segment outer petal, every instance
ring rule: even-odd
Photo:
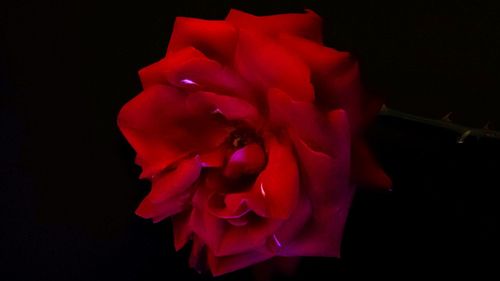
[[[304,102],[294,101],[282,91],[273,88],[268,91],[269,120],[273,126],[280,128],[284,128],[295,133],[304,141],[315,150],[321,151],[330,155],[334,154],[334,142],[332,142],[336,137],[330,129],[330,125],[328,119],[324,113],[320,112],[318,107],[313,104]]]
[[[321,42],[322,38],[322,20],[317,14],[310,10],[308,10],[304,13],[295,13],[265,16],[255,16],[238,10],[232,9],[225,20],[239,28],[253,29],[259,32],[273,36],[282,33],[289,33],[316,41]]]
[[[155,86],[146,90],[127,103],[121,110],[118,117],[118,125],[124,135],[137,153],[137,163],[143,167],[143,177],[149,177],[183,157],[190,152],[190,148],[172,145],[169,140],[170,130],[174,125],[172,121],[184,115],[185,108],[184,103],[184,97],[174,88],[166,86]]]
[[[168,48],[167,53],[172,53],[177,51],[186,47],[193,47],[203,52],[206,56],[225,63],[229,62],[232,60],[237,37],[237,31],[232,25],[224,21],[205,20],[181,17],[177,17],[174,26]]]
[[[140,69],[139,74],[143,88],[147,88],[157,84],[162,84],[179,85],[179,78],[176,74],[179,68],[183,67],[187,64],[191,64],[194,62],[201,64],[200,68],[209,68],[213,65],[218,66],[216,62],[210,60],[198,50],[192,47],[186,47],[164,58],[159,61]]]
[[[136,212],[137,215],[146,218],[152,218],[155,223],[167,217],[175,214],[185,209],[190,202],[190,189],[200,175],[201,169],[201,163],[198,158],[194,158],[182,161],[173,171],[169,171],[153,178],[152,190],[141,203]]]
[[[205,245],[202,240],[195,236],[192,240],[193,240],[191,247],[191,253],[189,259],[189,266],[193,268],[199,273],[200,273],[204,272],[207,268],[206,260],[207,250]]]
[[[311,69],[316,92],[316,98],[319,105],[332,109],[340,107],[347,110],[354,128],[362,127],[372,120],[378,112],[382,103],[382,99],[365,92],[362,88],[359,79],[359,69],[355,59],[347,52],[340,52],[334,49],[326,47],[314,42],[286,34],[283,34],[278,37],[278,41],[303,59]]]
[[[309,102],[314,99],[314,91],[310,81],[310,73],[307,65],[296,56],[288,51],[283,47],[257,33],[250,30],[240,30],[240,34],[238,44],[236,49],[235,66],[238,72],[247,80],[258,87],[265,92],[272,87],[279,88],[288,94],[295,100],[307,101]]]
[[[136,211],[136,214],[141,217],[147,219],[151,219],[155,223],[161,221],[166,218],[181,212],[185,210],[189,204],[191,198],[190,194],[180,194],[166,201],[161,204],[157,204],[152,202],[147,198],[142,201]]]
[[[243,226],[227,225],[220,242],[219,246],[212,251],[215,256],[224,256],[241,254],[259,247],[265,246],[268,239],[278,228],[282,222],[280,221],[264,219],[260,219]]]
[[[217,257],[212,253],[208,251],[207,259],[211,272],[214,276],[218,276],[227,273],[261,262],[273,257],[273,254],[263,246],[241,254],[221,257]]]
[[[354,184],[371,187],[385,189],[391,188],[392,184],[391,180],[385,173],[379,165],[376,160],[373,154],[367,146],[365,142],[361,140],[356,140],[353,142],[352,155],[352,180]]]
[[[122,132],[137,153],[137,162],[143,169],[142,177],[148,178],[156,174],[180,159],[191,153],[201,151],[219,144],[224,140],[229,132],[228,128],[223,124],[198,113],[190,113],[186,106],[186,95],[174,88],[162,85],[157,85],[148,88],[125,105],[119,113],[118,124]]]
[[[153,203],[156,204],[160,203],[184,192],[197,180],[200,175],[201,169],[201,163],[197,156],[195,158],[184,160],[178,164],[175,170],[165,172],[157,176],[152,179],[152,189],[146,198]]]
[[[198,208],[193,208],[190,218],[189,223],[190,228],[192,229],[196,237],[198,237],[211,250],[215,248],[219,245],[221,237],[225,230],[225,222],[222,220],[205,211]]]
[[[294,248],[294,240],[308,230],[308,226],[312,220],[312,216],[313,206],[311,206],[310,198],[307,198],[307,192],[303,191],[296,208],[288,220],[285,220],[273,234],[272,236],[268,237],[267,245],[270,250],[277,255],[282,255],[287,252],[290,244]]]
[[[228,96],[218,95],[214,93],[206,92],[197,92],[187,97],[187,103],[188,109],[192,112],[204,113],[208,115],[220,114],[228,120],[237,121],[243,121],[255,128],[260,127],[261,120],[260,115],[256,108],[251,104],[242,99]]]
[[[173,228],[174,240],[174,246],[176,251],[178,251],[185,246],[190,239],[192,235],[192,231],[189,225],[189,221],[191,210],[186,211],[176,215],[172,217]]]
[[[218,62],[207,58],[203,53],[192,47],[185,48],[168,54],[168,56],[159,61],[140,70],[139,74],[144,88],[157,84],[170,84],[188,92],[197,91],[207,91],[230,96],[236,96],[256,104],[256,96],[251,85],[245,81],[236,73],[231,69],[222,65]]]
[[[313,213],[311,222],[304,227],[306,231],[294,239],[280,255],[289,256],[338,256],[344,224],[354,191],[353,187],[349,183],[349,166],[350,148],[349,129],[345,112],[340,109],[329,114],[332,125],[332,130],[336,130],[336,148],[337,152],[334,157],[313,150],[294,135],[294,143],[301,161],[301,166],[307,188],[308,195],[310,199]]]
[[[236,203],[228,203],[227,210],[215,210],[209,203],[214,191],[202,188],[197,191],[193,201],[193,210],[190,220],[190,225],[193,230],[209,248],[215,256],[223,256],[239,254],[248,251],[257,247],[265,245],[268,237],[278,228],[282,221],[278,220],[272,220],[255,217],[250,218],[247,224],[240,226],[230,225],[226,219],[222,219],[216,216],[227,212],[234,211],[232,214],[240,216],[239,211],[239,206],[244,207],[244,201],[241,206]],[[245,215],[250,215],[247,211]]]
[[[367,121],[365,115],[367,113],[362,110],[362,98],[365,94],[364,90],[361,84],[359,73],[359,67],[357,62],[353,60],[348,60],[342,68],[342,71],[338,71],[325,76],[317,81],[316,86],[316,92],[319,99],[327,108],[342,108],[348,113],[351,129],[354,132],[359,131]]]
[[[331,75],[336,75],[343,72],[352,64],[353,60],[348,52],[341,52],[331,48],[326,47],[319,43],[288,34],[280,34],[277,39],[277,41],[302,59],[310,68],[313,76],[314,82],[324,82],[320,80],[331,78]]]

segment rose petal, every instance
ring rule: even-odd
[[[177,85],[179,81],[173,81],[177,77],[172,77],[174,71],[181,66],[191,61],[200,61],[206,64],[210,63],[211,61],[199,51],[192,47],[186,47],[160,60],[141,69],[139,73],[142,85],[144,89],[157,84],[168,84]]]
[[[207,255],[207,261],[211,272],[213,276],[217,276],[237,270],[266,260],[274,256],[264,247],[259,247],[261,248],[254,249],[245,253],[234,255],[221,257],[215,256],[210,250]]]
[[[208,211],[215,216],[222,219],[232,219],[241,218],[247,214],[251,211],[247,206],[245,200],[241,200],[237,202],[235,201],[229,202],[224,200],[226,195],[218,193],[213,193],[208,199]]]
[[[365,95],[364,90],[361,84],[359,73],[359,67],[357,61],[351,60],[349,64],[341,71],[331,75],[327,76],[316,84],[316,92],[318,97],[321,97],[321,100],[327,108],[342,108],[348,113],[351,129],[354,132],[359,131],[364,121],[366,113],[362,111],[362,99]]]
[[[234,152],[231,156],[229,160],[223,173],[226,177],[233,178],[238,177],[242,175],[254,174],[260,171],[264,167],[265,163],[265,155],[260,145],[253,143],[255,144],[250,144]]]
[[[310,10],[308,10],[304,13],[294,13],[265,16],[255,16],[232,8],[225,20],[239,28],[253,29],[259,32],[273,36],[282,33],[288,33],[313,40],[318,42],[322,42],[322,20],[317,14]]]
[[[168,217],[176,214],[186,209],[190,203],[192,186],[199,176],[201,171],[201,164],[198,158],[181,161],[178,166],[174,170],[163,173],[153,178],[152,187],[151,191],[140,204],[135,213],[144,218],[150,218],[156,223]]]
[[[197,92],[188,96],[187,101],[188,109],[193,112],[204,113],[208,115],[220,114],[229,120],[244,121],[249,125],[255,128],[260,127],[261,120],[258,111],[254,106],[242,99],[228,96],[218,95],[214,93],[206,92]]]
[[[322,82],[321,79],[331,78],[331,75],[337,75],[343,71],[352,64],[353,60],[348,52],[342,52],[322,45],[316,42],[288,34],[280,34],[277,39],[279,43],[298,56],[308,65],[316,82]]]
[[[175,250],[178,251],[185,246],[190,239],[192,235],[192,231],[189,225],[189,221],[191,210],[188,210],[182,213],[174,215],[172,218],[173,227],[174,243]]]
[[[148,198],[145,198],[140,204],[135,213],[139,216],[146,219],[152,219],[153,222],[156,223],[168,217],[183,211],[189,206],[191,196],[188,194],[181,194],[159,204],[156,204],[151,202]]]
[[[218,218],[210,213],[208,205],[209,199],[211,195],[214,191],[202,185],[196,191],[192,201],[193,208],[190,216],[189,225],[193,231],[210,249],[214,249],[218,247],[222,236],[226,228],[226,224],[224,220]]]
[[[186,95],[174,88],[163,85],[156,85],[146,89],[123,107],[118,116],[118,125],[124,135],[137,153],[137,162],[143,169],[142,178],[149,178],[190,153],[205,151],[210,148],[215,147],[224,141],[230,131],[227,126],[215,120],[201,116],[196,113],[190,114],[186,107]]]
[[[201,169],[201,163],[198,157],[181,161],[173,171],[168,171],[153,178],[152,183],[152,189],[146,198],[153,204],[157,204],[176,196],[190,188],[200,175]]]
[[[287,34],[283,34],[278,37],[279,42],[304,60],[311,69],[316,92],[316,102],[323,107],[330,108],[336,108],[340,107],[346,110],[350,117],[352,128],[354,129],[366,126],[368,122],[372,120],[378,112],[382,103],[382,99],[363,90],[359,77],[359,69],[358,64],[354,58],[347,52],[340,52],[334,49],[323,46],[317,43]]]
[[[329,154],[333,154],[334,145],[332,141],[336,137],[330,129],[330,125],[326,115],[321,112],[314,104],[304,102],[294,101],[282,91],[278,89],[272,88],[268,91],[269,117],[271,124],[287,129],[299,135],[299,137],[315,150]]]
[[[287,249],[289,244],[291,243],[308,228],[308,222],[310,224],[313,207],[310,202],[305,193],[300,197],[300,198],[296,208],[295,209],[288,220],[285,220],[280,226],[274,233],[274,237],[268,237],[268,242],[276,244],[275,239],[279,241],[279,245],[272,245],[274,246],[269,248],[277,255],[281,255],[281,253]]]
[[[216,217],[205,207],[204,209],[194,208],[190,218],[190,226],[193,231],[208,247],[216,256],[224,256],[237,254],[246,252],[257,247],[265,245],[267,238],[278,228],[281,221],[262,219],[256,222],[250,222],[243,226],[234,226],[222,219]]]
[[[270,217],[275,218],[288,218],[298,202],[299,190],[299,176],[296,161],[289,145],[282,144],[275,140],[268,140],[268,163],[265,170],[259,176],[256,182],[256,186],[259,186],[267,206]]]
[[[275,219],[284,219],[288,218],[298,202],[299,192],[299,176],[296,161],[290,146],[285,143],[279,143],[276,139],[271,139],[267,141],[268,161],[266,168],[259,175],[250,191],[242,193],[235,193],[226,195],[226,201],[237,200],[246,200],[249,208],[255,211],[258,215]]]
[[[387,176],[383,170],[376,161],[375,157],[364,141],[360,140],[356,140],[353,142],[352,157],[352,179],[353,183],[363,186],[384,189],[390,189],[392,185],[391,179]]]
[[[382,100],[365,92],[361,86],[358,63],[348,52],[341,52],[324,46],[314,42],[286,34],[283,34],[278,37],[279,42],[304,60],[310,68],[312,73],[312,80],[314,81],[316,98],[317,104],[324,108],[331,109],[340,107],[347,111],[351,122],[351,126],[354,130],[364,126],[374,118],[382,103]]]
[[[167,166],[176,161],[190,152],[190,148],[184,147],[172,146],[168,140],[169,130],[172,126],[171,121],[175,117],[184,116],[184,98],[176,89],[166,86],[155,86],[145,90],[145,91],[127,103],[121,110],[118,117],[118,126],[131,145],[137,153],[137,162],[143,169],[143,177],[147,177],[158,172]]]
[[[245,252],[265,244],[268,237],[277,230],[282,221],[255,217],[250,220],[244,226],[236,226],[229,223],[225,219],[221,219],[216,216],[232,218],[245,215],[249,212],[245,205],[245,201],[233,202],[228,202],[226,199],[227,208],[218,209],[213,206],[213,191],[205,188],[199,188],[193,199],[193,210],[190,221],[190,225],[196,235],[198,235],[215,255],[220,256],[232,255]],[[226,198],[231,195],[227,193]]]
[[[176,17],[172,33],[170,39],[167,53],[175,52],[186,47],[193,47],[201,51],[208,57],[226,63],[232,60],[237,37],[236,29],[230,24],[225,21],[193,19],[195,18]]]
[[[272,87],[279,88],[291,96],[295,100],[300,100],[310,102],[314,99],[314,91],[310,81],[310,73],[307,65],[298,58],[283,47],[264,37],[260,34],[247,30],[240,30],[239,39],[236,50],[235,61],[235,66],[238,72],[247,80],[265,92]]]
[[[349,181],[350,134],[345,111],[341,110],[336,110],[328,114],[332,125],[332,130],[336,130],[336,155],[332,157],[323,153],[315,151],[310,148],[294,134],[292,138],[297,152],[301,160],[301,168],[308,196],[310,198],[313,212],[312,219],[303,232],[290,243],[280,254],[286,256],[339,256],[343,228],[354,190]]]
[[[236,193],[232,193],[226,194],[224,200],[226,206],[238,206],[244,204],[251,210],[256,214],[261,217],[270,217],[268,207],[267,209],[267,204],[263,198],[262,189],[261,191],[260,186],[254,185],[249,191]]]
[[[189,259],[189,265],[190,267],[195,269],[200,274],[206,270],[207,268],[206,261],[207,263],[206,257],[207,253],[206,252],[207,250],[202,240],[197,237],[193,237],[193,242],[191,247],[191,251]]]
[[[226,154],[225,156],[225,150],[222,148],[216,148],[216,149],[202,153],[199,154],[200,162],[201,160],[202,167],[209,168],[215,168],[224,166]]]
[[[252,87],[230,68],[222,66],[220,63],[207,57],[198,50],[192,47],[187,47],[178,51],[169,53],[165,58],[140,70],[139,73],[144,88],[157,84],[169,84],[189,92],[202,90],[205,91],[215,92],[219,94],[240,97],[252,103],[256,103],[256,97]]]

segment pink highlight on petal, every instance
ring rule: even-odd
[[[263,184],[262,182],[260,185],[260,191],[263,197],[267,196],[266,195]]]
[[[278,239],[277,238],[275,234],[273,234],[272,237],[277,246],[281,248],[282,246],[282,245]]]
[[[267,249],[274,255],[280,255],[277,253],[282,252],[283,248],[282,250],[283,245],[282,244],[278,239],[275,233],[274,233],[268,237],[265,243]]]
[[[187,85],[198,85],[197,83],[189,79],[183,79],[179,81],[181,82],[180,83]]]
[[[212,112],[212,114],[223,114],[223,113],[219,108],[215,108]]]

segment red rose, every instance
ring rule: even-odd
[[[152,190],[135,212],[140,216],[157,222],[168,217],[173,219],[176,250],[192,240],[191,266],[200,267],[206,262],[214,275],[224,274],[278,256],[338,256],[343,228],[354,191],[354,185],[360,183],[389,187],[390,181],[378,166],[360,138],[358,133],[377,112],[381,102],[363,94],[359,81],[357,62],[347,53],[322,46],[321,18],[313,12],[257,17],[233,9],[224,21],[210,21],[187,18],[177,18],[165,58],[141,70],[140,75],[144,91],[124,106],[118,117],[119,128],[137,153],[136,162],[144,169],[140,177],[152,180]]]

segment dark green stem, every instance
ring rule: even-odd
[[[439,120],[417,116],[406,113],[388,108],[384,105],[381,109],[379,115],[384,116],[388,116],[411,121],[414,122],[447,129],[455,132],[460,135],[457,140],[458,143],[463,143],[467,137],[475,136],[476,137],[480,137],[500,139],[500,132],[486,128],[481,129],[464,126],[452,122],[446,117],[440,120]]]

